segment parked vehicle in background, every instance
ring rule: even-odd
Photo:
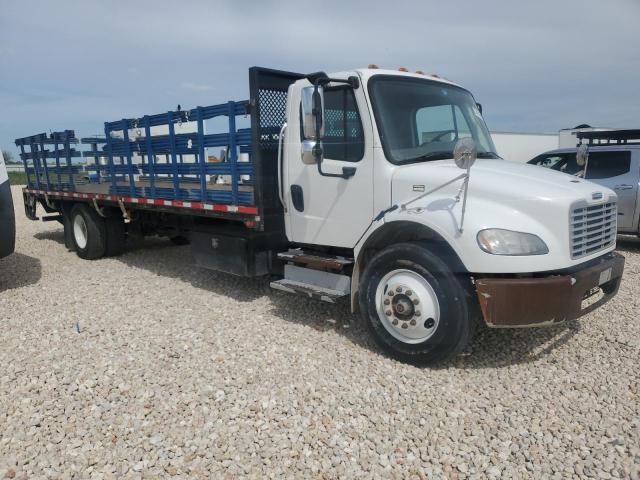
[[[618,197],[617,232],[628,234],[640,234],[640,130],[612,130],[604,131],[577,132],[577,138],[580,143],[588,146],[588,159],[585,165],[579,165],[576,158],[578,147],[553,150],[542,154],[532,159],[527,163],[548,168],[586,179],[615,191]]]
[[[625,260],[614,252],[616,235],[608,227],[616,219],[616,195],[606,187],[594,191],[593,184],[553,172],[499,159],[476,100],[468,90],[436,76],[370,67],[329,75],[319,72],[307,75],[253,67],[249,74],[250,99],[107,122],[104,137],[78,140],[71,130],[16,139],[29,181],[24,193],[26,216],[35,220],[38,207],[64,225],[66,246],[86,260],[121,253],[127,235],[166,235],[179,244],[189,241],[197,265],[242,276],[276,275],[272,288],[330,302],[346,297],[361,314],[375,340],[388,351],[405,360],[432,362],[454,355],[467,345],[479,316],[491,327],[518,327],[548,325],[578,317],[602,305],[617,293]],[[74,157],[95,158],[85,169],[97,174],[82,177]],[[214,117],[227,124],[222,132],[206,125]],[[76,147],[78,143],[90,146],[81,154]]]
[[[0,152],[0,259],[14,252],[15,245],[15,218],[14,209],[8,175],[2,152]]]

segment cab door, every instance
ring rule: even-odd
[[[590,151],[588,160],[586,179],[602,185],[614,190],[618,197],[618,230],[629,231],[637,227],[635,220],[639,178],[640,174],[637,159],[632,159],[631,150],[611,150],[607,151]]]
[[[330,177],[321,175],[316,164],[304,164],[302,158],[302,142],[299,87],[289,106],[289,124],[286,135],[287,143],[284,172],[285,200],[287,208],[287,234],[291,242],[353,248],[373,218],[373,154],[372,127],[361,86],[354,90],[350,85],[332,84],[324,88],[324,127],[322,172],[341,175],[344,167],[354,169],[351,178]]]

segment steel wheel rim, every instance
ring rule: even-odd
[[[82,215],[76,215],[74,219],[73,225],[73,229],[75,241],[78,248],[82,249],[86,248],[88,235],[86,222]]]
[[[422,343],[432,337],[437,329],[440,318],[440,309],[437,296],[433,288],[425,278],[416,272],[405,269],[397,269],[385,274],[377,286],[375,299],[378,316],[385,329],[395,338],[403,343],[412,344]]]

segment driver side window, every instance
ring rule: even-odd
[[[325,131],[323,139],[323,146],[325,158],[350,162],[358,162],[364,157],[364,132],[354,93],[351,88],[341,86],[339,87],[325,88],[324,93],[325,119]]]

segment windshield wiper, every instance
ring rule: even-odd
[[[420,156],[405,160],[401,163],[406,163],[420,161],[425,161],[452,158],[453,153],[450,151],[435,151],[437,152],[432,152],[424,154]]]
[[[497,153],[493,152],[478,152],[477,154],[477,158],[494,159],[501,159],[501,158]]]

